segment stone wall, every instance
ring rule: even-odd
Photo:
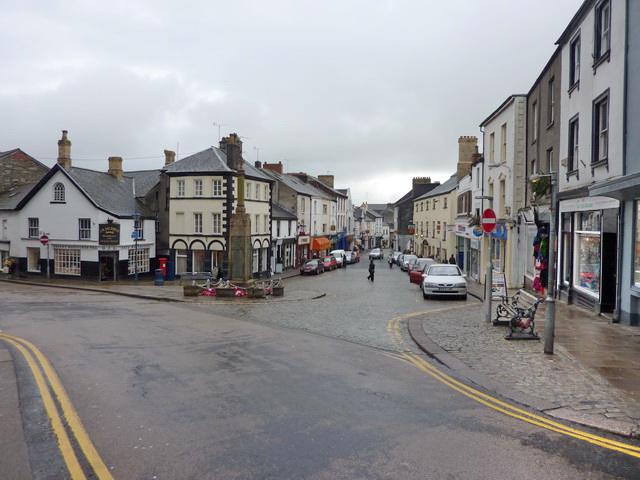
[[[42,177],[49,169],[44,165],[22,151],[18,149],[0,154],[0,192],[7,191],[10,187],[35,183],[39,181]]]

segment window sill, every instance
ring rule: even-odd
[[[591,165],[592,174],[593,174],[596,168],[605,167],[608,171],[609,166],[608,165],[608,158],[606,159],[600,160],[596,162],[592,162]]]
[[[594,62],[592,66],[594,74],[595,75],[597,68],[606,61],[607,62],[611,61],[610,60],[610,49],[605,52],[598,58],[594,60]]]
[[[66,201],[50,201],[50,204],[66,204]]]
[[[578,90],[579,92],[580,82],[579,80],[569,87],[568,91],[568,95],[571,96],[571,95],[574,90]]]

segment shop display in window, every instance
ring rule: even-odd
[[[589,235],[579,234],[577,237],[577,255],[578,259],[576,280],[581,288],[585,289],[592,293],[598,295],[600,291],[601,251],[600,246],[600,235]]]

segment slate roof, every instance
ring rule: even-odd
[[[362,218],[362,209],[359,207],[355,207],[353,208],[354,218],[359,220],[360,219]]]
[[[19,148],[14,148],[16,149],[7,150],[9,151],[0,152],[0,160],[4,157],[6,157],[20,151],[21,152],[30,158],[33,162],[42,167],[46,169],[49,169],[49,167],[45,165],[30,155],[23,151]]]
[[[37,184],[31,185],[29,190],[22,197],[14,208],[20,209],[59,171],[66,176],[74,183],[90,202],[100,209],[117,217],[130,217],[137,212],[147,217],[153,214],[139,201],[133,195],[133,179],[126,176],[119,180],[107,173],[72,166],[68,171],[56,163]]]
[[[135,194],[137,198],[145,197],[148,193],[160,180],[161,170],[147,170],[143,171],[137,171],[123,172],[126,177],[133,178],[135,182]]]
[[[277,203],[273,202],[272,205],[272,219],[291,220],[297,220],[297,216],[294,213]]]
[[[330,199],[331,197],[323,191],[309,184],[305,183],[297,177],[291,175],[278,173],[271,170],[266,169],[261,172],[274,180],[279,181],[299,194]]]
[[[137,210],[141,213],[147,213],[146,210],[141,210],[141,203],[136,201],[133,192],[133,179],[126,176],[119,180],[107,173],[76,167],[72,167],[66,171],[62,168],[60,170],[67,173],[97,206],[117,216],[132,216]]]
[[[235,171],[228,166],[225,152],[214,146],[206,149],[179,160],[163,168],[169,175],[182,173],[211,172],[230,173]],[[271,178],[245,160],[244,162],[245,176],[260,179],[271,182]]]
[[[416,198],[415,200],[419,200],[429,198],[448,193],[457,188],[458,183],[457,174],[453,174],[448,180],[426,193]]]
[[[0,210],[12,210],[16,208],[20,202],[30,191],[37,183],[25,184],[27,185],[15,186],[10,188],[6,191],[0,193]]]
[[[378,218],[382,218],[382,215],[381,215],[374,211],[369,211],[369,209],[366,213],[366,217],[371,220],[375,221]]]

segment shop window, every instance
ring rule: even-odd
[[[129,257],[128,264],[128,274],[132,275],[136,273],[136,267],[138,273],[145,273],[150,271],[149,256],[149,248],[130,248],[128,252]]]
[[[575,242],[574,283],[576,287],[594,296],[599,296],[600,288],[601,258],[600,211],[579,212],[576,231]]]
[[[79,276],[81,272],[80,249],[54,248],[54,254],[55,270],[56,274],[69,275],[74,275]]]
[[[569,285],[571,280],[571,264],[572,254],[571,243],[572,239],[571,230],[571,213],[564,213],[562,216],[562,280],[565,285]]]
[[[206,271],[205,270],[204,264],[205,258],[205,250],[192,250],[192,273],[202,272]]]
[[[176,274],[179,275],[187,272],[187,250],[181,249],[176,251]]]

